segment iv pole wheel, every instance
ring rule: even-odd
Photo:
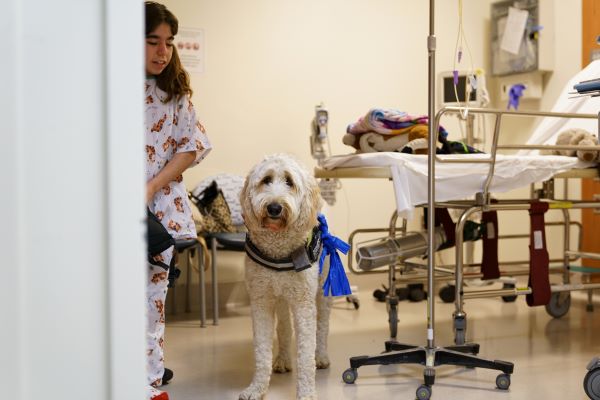
[[[510,379],[510,375],[508,374],[502,373],[504,374],[499,374],[496,378],[496,384],[497,388],[503,390],[507,390],[510,386],[511,381]]]
[[[505,302],[512,302],[516,301],[517,297],[516,295],[511,295],[513,296],[502,296],[502,300]],[[515,288],[515,284],[513,283],[504,283],[503,285],[503,289],[513,289]]]
[[[428,400],[430,399],[432,394],[432,390],[430,386],[426,385],[420,385],[416,392],[416,396],[417,400]]]
[[[353,384],[357,378],[358,377],[357,370],[353,368],[348,368],[350,369],[345,370],[342,376],[343,381],[347,384]]]
[[[556,292],[551,294],[551,298],[549,302],[545,307],[548,314],[555,318],[559,318],[565,315],[569,310],[571,301],[571,297],[569,292]]]

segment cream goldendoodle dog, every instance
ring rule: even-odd
[[[262,399],[268,388],[272,370],[276,372],[286,372],[291,370],[291,351],[292,321],[297,340],[297,399],[316,399],[315,378],[316,368],[326,368],[330,365],[327,350],[328,323],[331,303],[330,297],[325,297],[319,283],[318,257],[321,243],[315,228],[318,224],[317,214],[321,206],[321,198],[316,180],[299,162],[289,155],[277,154],[265,158],[250,170],[240,195],[244,220],[249,232],[246,243],[246,283],[251,303],[254,339],[255,371],[251,384],[239,396],[239,400]],[[273,360],[273,343],[275,314],[277,317],[278,354]]]

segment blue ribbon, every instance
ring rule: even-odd
[[[349,251],[350,245],[339,238],[333,235],[329,232],[327,222],[323,214],[319,214],[318,217],[320,231],[323,244],[323,248],[319,262],[319,274],[321,274],[326,255],[330,255],[330,265],[328,275],[323,285],[325,296],[346,296],[352,293],[344,268],[337,250],[345,254]]]

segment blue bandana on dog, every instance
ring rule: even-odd
[[[318,215],[319,226],[323,247],[319,263],[319,272],[321,274],[326,255],[329,255],[330,261],[329,273],[324,283],[323,288],[325,296],[345,296],[351,294],[351,290],[344,268],[337,250],[339,250],[346,255],[350,248],[349,244],[337,237],[332,235],[329,231],[326,219],[322,213]]]

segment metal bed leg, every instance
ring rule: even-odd
[[[466,314],[463,309],[463,284],[463,232],[465,223],[470,215],[479,209],[479,207],[471,207],[463,212],[456,224],[455,245],[455,311],[453,314],[453,327],[455,335],[454,341],[456,345],[464,345],[466,341],[466,331],[467,321]]]

